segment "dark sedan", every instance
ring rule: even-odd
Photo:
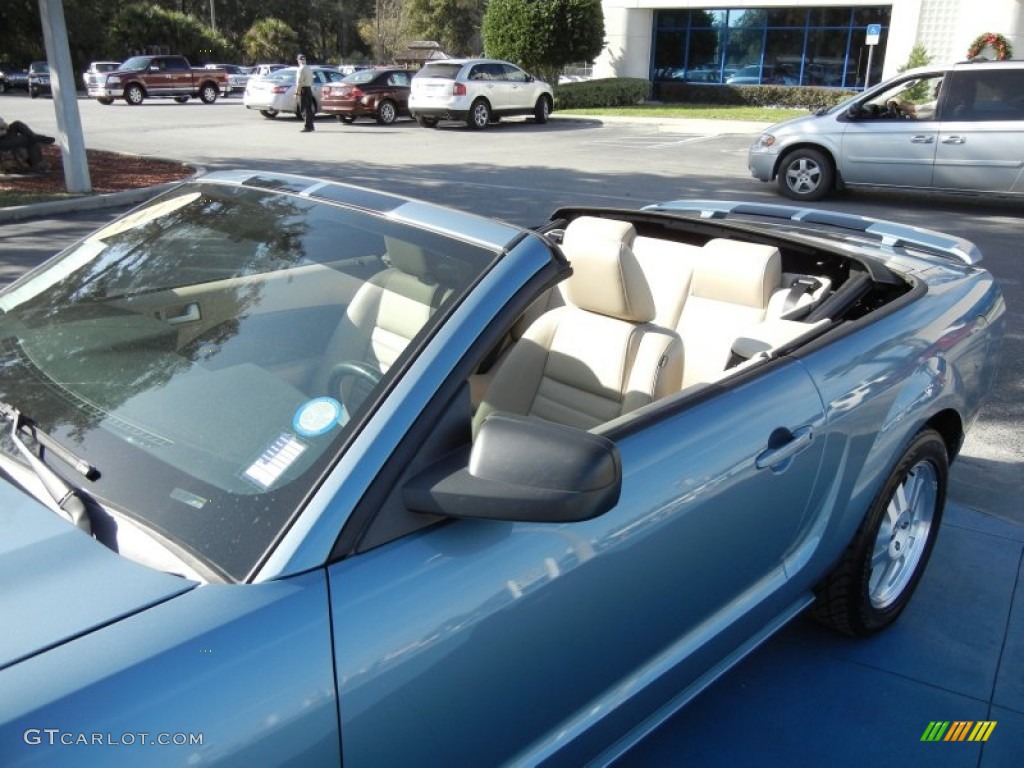
[[[408,102],[412,73],[403,69],[373,69],[358,71],[346,76],[339,82],[323,87],[321,109],[325,113],[336,115],[341,122],[352,123],[356,117],[368,117],[376,119],[379,124],[393,124],[399,116],[408,116]]]

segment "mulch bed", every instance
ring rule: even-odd
[[[95,150],[86,150],[92,189],[93,193],[107,193],[139,188],[184,179],[194,174],[194,169],[187,165],[175,162]],[[62,157],[59,148],[55,145],[42,146],[43,166],[40,170],[30,171],[15,170],[8,165],[8,170],[14,172],[6,174],[0,173],[0,192],[59,194],[66,192]]]

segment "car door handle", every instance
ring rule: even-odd
[[[956,135],[952,136],[949,136],[943,139],[942,138],[942,143],[947,144],[957,144],[957,145],[966,143],[966,137]]]
[[[191,302],[183,307],[181,311],[175,315],[171,315],[165,314],[164,319],[168,324],[181,324],[200,320],[201,316],[199,305],[195,302]]]
[[[759,469],[774,468],[791,458],[811,445],[814,438],[812,426],[806,426],[789,433],[790,439],[781,445],[775,446],[767,449],[758,454],[755,461],[755,466]]]
[[[934,142],[934,136],[926,135],[916,135],[911,138],[911,143],[920,144],[929,144]]]

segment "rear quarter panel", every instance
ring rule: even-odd
[[[825,407],[825,450],[821,475],[797,544],[786,563],[789,577],[811,582],[839,557],[855,533],[869,505],[912,437],[928,426],[940,428],[953,459],[995,380],[1006,309],[992,276],[982,269],[954,266],[931,266],[916,269],[916,289],[890,306],[837,331],[801,352],[802,361],[816,384]]]

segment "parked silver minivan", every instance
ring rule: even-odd
[[[970,61],[947,66],[934,66],[908,71],[825,111],[776,124],[760,135],[748,152],[748,166],[753,177],[766,182],[776,179],[780,193],[792,199],[804,201],[818,200],[837,188],[863,185],[1024,195],[1024,61]]]

